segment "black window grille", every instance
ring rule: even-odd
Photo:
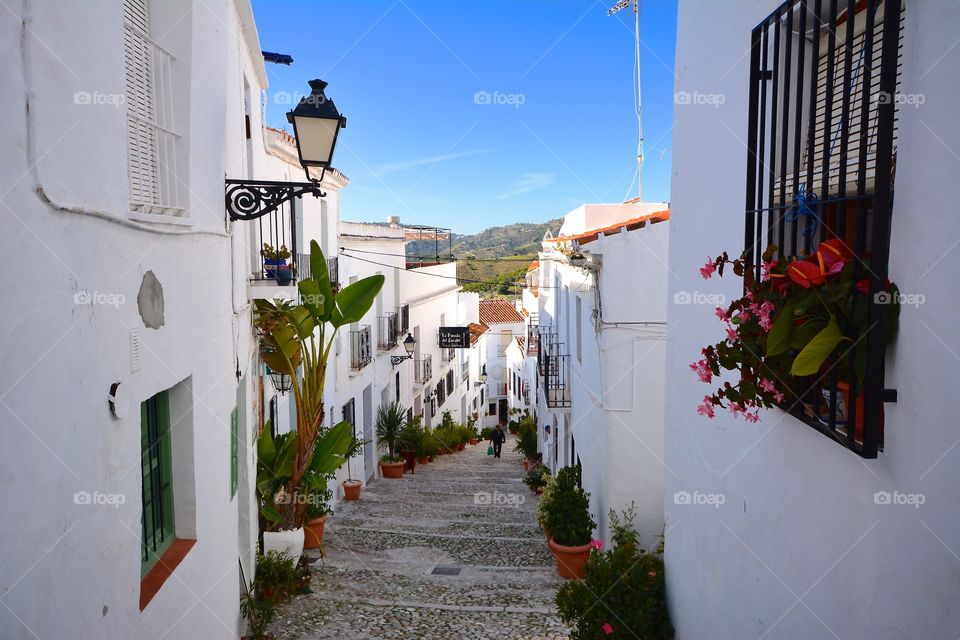
[[[868,277],[871,291],[882,291],[887,272],[896,152],[898,87],[902,56],[902,8],[899,0],[787,0],[753,29],[751,38],[747,175],[746,180],[745,255],[757,278],[761,278],[762,256],[768,246],[777,246],[776,258],[809,254],[822,240],[839,239],[855,254],[855,280]],[[875,296],[869,296],[864,353],[867,375],[859,385],[853,357],[845,358],[841,366],[832,366],[827,374],[811,379],[806,391],[786,400],[782,408],[865,458],[874,458],[883,445],[883,402],[895,399],[895,393],[884,389],[885,304]],[[849,338],[852,326],[843,327]]]
[[[446,375],[446,390],[448,395],[451,395],[453,393],[455,384],[455,373],[453,369],[449,369]]]
[[[398,337],[397,314],[389,311],[386,315],[378,317],[378,349],[386,351],[390,350],[396,346],[398,342]]]
[[[361,369],[369,364],[372,360],[372,352],[371,329],[370,325],[363,325],[356,330],[350,331],[351,347],[351,368],[355,370]]]

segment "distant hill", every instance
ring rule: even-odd
[[[521,281],[529,262],[536,257],[542,239],[547,230],[557,233],[562,223],[562,219],[555,219],[542,223],[517,223],[505,226],[491,227],[475,234],[465,235],[453,234],[452,253],[458,261],[458,275],[465,290],[480,292],[483,297],[495,297],[519,294],[519,288],[512,284]],[[417,241],[407,244],[407,255],[412,256],[434,256],[435,250],[433,242],[424,242],[422,247]],[[441,255],[446,255],[447,249],[444,245],[440,250]]]

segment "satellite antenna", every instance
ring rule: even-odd
[[[612,16],[622,10],[632,6],[634,14],[635,28],[635,58],[634,62],[636,71],[635,88],[637,121],[638,121],[637,175],[638,193],[638,201],[642,202],[643,164],[644,153],[643,148],[642,115],[641,87],[639,21],[639,0],[621,0],[608,10],[608,16]]]

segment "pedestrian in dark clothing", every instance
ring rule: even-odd
[[[501,426],[498,424],[491,434],[490,440],[494,449],[494,458],[500,458],[502,446],[506,439],[506,435]]]

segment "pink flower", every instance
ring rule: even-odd
[[[731,402],[729,406],[729,411],[735,418],[738,414],[745,413],[743,406],[739,403],[735,402]]]
[[[773,396],[776,402],[779,403],[783,402],[784,398],[783,394],[779,391],[775,391],[774,393],[773,391]]]
[[[710,279],[716,269],[716,264],[708,259],[707,263],[702,267],[700,269],[700,273],[703,279]]]
[[[776,268],[778,263],[775,259],[771,261],[761,263],[763,272],[762,277],[762,281],[770,280],[770,275],[774,268]]]
[[[702,359],[697,362],[689,365],[690,369],[696,372],[701,382],[710,383],[713,375],[708,362],[706,359]]]
[[[759,422],[759,411],[752,412],[754,413],[746,412],[743,414],[744,420],[750,423],[755,423]]]
[[[723,308],[719,306],[715,308],[715,313],[718,318],[725,321],[729,319],[727,312]]]
[[[611,635],[614,631],[613,626],[608,623],[604,623],[601,628],[606,635]]]
[[[712,402],[710,396],[704,396],[704,400],[697,408],[697,414],[706,416],[709,418],[714,418],[715,414]]]
[[[726,330],[727,340],[732,345],[739,339],[739,335],[737,329],[729,326]]]
[[[598,539],[593,539],[590,544],[592,548],[598,551],[602,550],[602,541]]]
[[[768,393],[772,393],[776,392],[776,388],[773,382],[767,379],[762,379],[759,383],[760,388],[764,391]]]

